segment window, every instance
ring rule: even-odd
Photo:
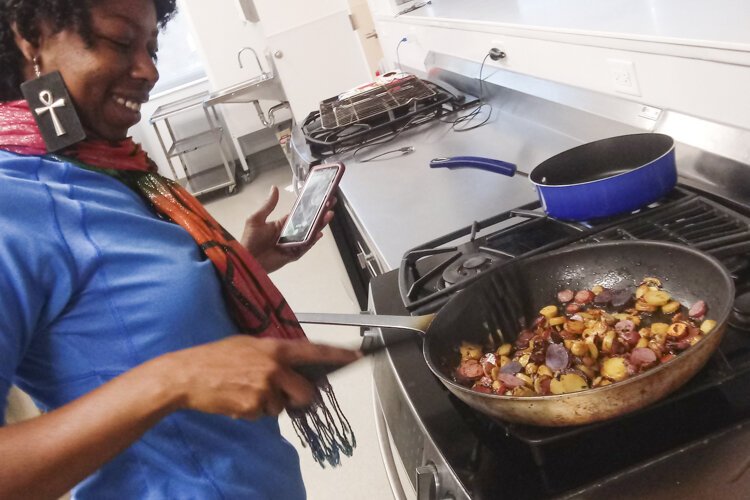
[[[180,11],[185,9],[183,3],[178,1],[178,11],[176,15],[167,25],[165,30],[159,36],[159,47],[157,67],[160,74],[160,78],[153,90],[152,94],[160,93],[207,76],[191,28],[186,16]]]

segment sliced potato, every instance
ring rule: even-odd
[[[553,305],[549,305],[547,306],[542,308],[539,312],[543,316],[548,319],[558,316],[558,310],[557,306]]]
[[[561,325],[565,323],[567,319],[565,316],[555,316],[557,317],[550,318],[549,321],[549,325],[552,326],[556,326]]]
[[[596,375],[594,371],[589,367],[584,364],[580,364],[576,365],[576,369],[577,369],[584,373],[587,377],[592,380],[594,379]]]
[[[526,367],[528,365],[530,358],[530,354],[525,354],[518,358],[518,360],[522,367]]]
[[[590,354],[591,358],[594,360],[598,359],[599,353],[598,349],[595,343],[592,342],[587,344]]]
[[[575,356],[581,357],[588,353],[589,351],[588,347],[585,342],[581,341],[574,341],[571,346],[570,351]]]
[[[681,305],[680,302],[676,301],[671,301],[666,304],[662,306],[662,312],[666,314],[671,314],[676,312],[680,309]]]
[[[717,323],[715,320],[713,320],[707,319],[702,322],[700,326],[700,331],[707,335],[710,331],[714,329]]]
[[[530,388],[525,386],[521,386],[513,389],[512,394],[513,396],[522,397],[527,397],[534,396],[537,394]]]
[[[668,330],[670,325],[666,323],[658,322],[651,324],[651,332],[654,334],[666,334]]]
[[[620,381],[628,377],[627,367],[624,359],[620,357],[607,358],[602,364],[601,371],[602,376],[614,381]]]
[[[610,329],[605,335],[602,341],[602,351],[606,353],[611,352],[612,348],[616,335],[614,331]]]
[[[550,368],[543,364],[538,367],[537,371],[537,375],[540,376],[547,376],[551,378],[554,374]]]
[[[657,306],[649,304],[644,300],[637,300],[635,304],[635,308],[637,311],[644,312],[655,312],[657,308]]]
[[[524,382],[527,386],[532,387],[533,385],[533,381],[531,377],[523,373],[519,373],[515,374],[515,376],[520,379],[524,381]]]
[[[565,322],[565,329],[573,333],[582,333],[585,328],[584,322],[578,321],[570,320]]]
[[[499,356],[507,356],[511,353],[512,347],[513,346],[509,343],[504,343],[506,344],[503,344],[497,349],[496,354]]]
[[[482,349],[480,345],[472,343],[466,342],[462,342],[460,347],[460,351],[462,359],[480,359],[482,355]]]
[[[643,298],[648,305],[659,307],[664,306],[669,303],[671,298],[669,294],[665,291],[661,290],[649,290],[644,294]]]
[[[557,378],[553,378],[550,383],[550,391],[554,394],[563,394],[581,391],[588,389],[588,385],[583,377],[574,373],[566,373]]]

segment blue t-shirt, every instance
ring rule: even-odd
[[[211,262],[202,256],[192,237],[178,225],[159,219],[139,195],[114,178],[64,163],[0,152],[0,401],[5,401],[10,384],[15,384],[31,395],[40,407],[50,411],[75,399],[128,370],[161,354],[221,339],[236,331],[223,302],[220,284]],[[267,498],[297,499],[305,497],[296,450],[281,436],[275,417],[251,422],[193,411],[178,411],[166,417],[130,447],[75,488],[75,498],[116,499],[244,499]]]

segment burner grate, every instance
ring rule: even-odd
[[[736,276],[750,271],[750,218],[686,189],[678,187],[664,200],[634,213],[608,220],[577,224],[564,222],[548,217],[541,211],[539,202],[533,202],[461,229],[413,249],[404,255],[399,272],[399,287],[405,307],[412,313],[421,314],[435,311],[447,302],[451,295],[479,278],[479,273],[446,288],[433,281],[464,254],[485,253],[497,257],[497,266],[514,259],[527,257],[573,244],[581,244],[617,240],[652,240],[669,241],[690,246],[708,253],[720,260]],[[507,226],[481,238],[476,238],[476,232],[503,224]],[[443,246],[471,234],[469,243],[449,247]],[[532,234],[547,234],[550,238],[535,240]]]
[[[744,255],[750,252],[750,219],[704,198],[691,197],[664,210],[628,221],[610,229],[601,231],[581,241],[585,243],[612,240],[639,239],[649,239],[667,241],[684,244],[709,253],[726,263],[730,258]]]

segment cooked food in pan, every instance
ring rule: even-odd
[[[463,342],[460,346],[460,362],[453,372],[454,380],[481,393],[514,396],[536,396],[570,393],[603,386],[624,380],[668,361],[699,342],[714,329],[717,321],[706,319],[707,305],[702,299],[687,307],[674,299],[658,278],[647,277],[634,289],[608,289],[597,285],[588,290],[559,290],[556,302],[542,308],[530,328],[521,331],[513,344],[491,345],[485,346]]]

